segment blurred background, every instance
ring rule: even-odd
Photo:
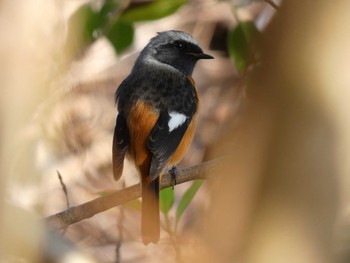
[[[1,0],[0,5],[0,73],[0,262],[309,262],[350,262],[350,107],[348,102],[350,82],[350,1],[236,0],[97,0],[93,1],[71,0]],[[139,182],[134,166],[126,163],[121,181],[115,182],[112,176],[111,156],[112,138],[117,110],[114,101],[114,92],[122,80],[128,75],[139,52],[156,33],[170,29],[182,30],[194,36],[206,52],[214,56],[214,60],[198,63],[193,76],[199,88],[200,105],[199,118],[195,138],[180,167],[190,167],[225,155],[224,163],[208,180],[189,182],[162,193],[162,222],[161,241],[156,245],[143,246],[140,236],[140,199],[101,213],[59,231],[45,224],[43,218]]]

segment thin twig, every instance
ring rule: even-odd
[[[141,190],[139,184],[137,184],[122,190],[114,192],[108,195],[100,197],[78,206],[73,207],[61,212],[50,216],[45,219],[47,223],[57,229],[63,229],[70,225],[91,217],[99,213],[137,198],[141,197]],[[179,184],[196,179],[208,179],[218,167],[221,163],[222,158],[210,161],[209,161],[196,166],[180,170],[178,170],[177,175],[176,184]],[[174,183],[171,175],[169,173],[162,175],[161,188],[171,187]]]
[[[279,6],[275,4],[272,0],[263,0],[276,10],[280,9],[279,8]]]
[[[57,171],[57,173],[60,183],[62,187],[62,189],[65,195],[66,201],[67,209],[69,209],[70,205],[69,201],[67,188],[64,182],[63,181],[62,177],[59,171]]]

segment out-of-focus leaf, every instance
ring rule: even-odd
[[[154,20],[162,18],[172,14],[180,8],[184,4],[188,1],[186,0],[155,0],[155,1],[127,10],[121,15],[121,19],[125,21],[133,22],[142,21]]]
[[[129,208],[133,209],[137,211],[141,211],[141,206],[142,208],[141,201],[139,199],[136,199],[132,200],[126,203],[125,206]]]
[[[115,12],[118,7],[118,5],[119,1],[113,0],[106,0],[101,9],[99,13],[99,15],[105,18],[107,18]]]
[[[119,54],[131,45],[133,41],[134,33],[134,28],[132,23],[127,22],[119,20],[118,20],[111,28],[107,34],[107,38],[109,39],[117,53]]]
[[[94,32],[100,28],[104,21],[102,17],[92,9],[90,5],[87,4],[83,5],[77,10],[73,13],[68,22],[68,30],[66,43],[67,49],[72,53],[70,54],[74,56],[82,50],[87,46],[94,41]]]
[[[101,18],[98,14],[98,13],[93,10],[92,9],[90,5],[86,4],[82,6],[74,13],[73,14],[69,20],[69,28],[76,31],[72,32],[72,34],[78,35],[80,30],[84,42],[87,43],[91,42],[93,39],[93,35],[94,31],[102,24]]]
[[[203,182],[202,180],[195,180],[192,184],[186,191],[183,195],[178,205],[176,212],[176,224],[178,223],[181,217],[188,206],[192,200],[199,189]]]
[[[231,58],[234,62],[237,68],[241,72],[243,72],[253,59],[252,44],[259,32],[258,31],[253,22],[239,22],[237,26],[230,32],[228,41],[229,53]]]
[[[166,188],[160,191],[160,208],[163,213],[167,214],[170,210],[172,207],[174,203],[174,192],[172,188]]]

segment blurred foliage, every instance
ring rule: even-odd
[[[167,188],[160,191],[160,208],[163,213],[166,214],[169,212],[172,207],[174,203],[174,199],[175,197],[174,192],[172,188]]]
[[[165,217],[165,225],[163,225],[164,230],[167,232],[172,239],[176,238],[176,232],[177,226],[183,214],[189,206],[189,205],[200,188],[203,182],[202,180],[195,180],[189,188],[185,192],[182,196],[176,208],[175,223],[169,215],[169,211],[174,207],[175,194],[173,188],[166,188],[160,191],[160,208],[163,213]]]
[[[197,180],[192,183],[192,184],[186,191],[180,200],[179,204],[176,211],[176,223],[177,225],[179,221],[184,212],[191,202],[197,192],[201,186],[203,182],[202,180]]]
[[[134,22],[154,20],[162,18],[170,15],[174,13],[183,5],[188,2],[185,0],[171,0],[173,1],[165,0],[156,0],[144,5],[130,9],[126,10],[120,17],[123,21]]]
[[[229,53],[230,57],[234,62],[237,68],[240,73],[244,72],[249,65],[254,61],[255,57],[255,52],[254,43],[259,32],[255,26],[253,22],[247,21],[249,22],[238,22],[235,28],[232,29],[229,34],[228,41]]]
[[[109,31],[106,36],[109,40],[113,46],[116,52],[119,54],[121,53],[132,44],[133,40],[134,32],[134,28],[132,23],[123,21],[124,20],[119,20],[114,23]],[[124,36],[122,37],[119,36]]]
[[[133,42],[134,34],[134,23],[136,22],[153,20],[162,18],[172,14],[178,10],[183,5],[188,1],[186,0],[173,0],[175,1],[161,0],[151,1],[141,5],[132,6],[125,8],[122,5],[123,2],[112,0],[106,0],[99,10],[94,10],[89,3],[83,5],[78,9],[74,13],[69,20],[68,27],[67,45],[71,48],[73,57],[83,49],[89,46],[97,39],[102,36],[105,36],[112,44],[117,54],[121,53],[129,47],[130,47]],[[77,32],[81,32],[80,36],[75,33]]]

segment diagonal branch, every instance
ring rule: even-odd
[[[280,7],[271,0],[263,0],[266,2],[272,7],[276,10],[280,9],[278,8]]]
[[[141,197],[141,190],[139,184],[129,187],[95,199],[80,205],[70,208],[66,210],[50,216],[45,219],[47,223],[57,229],[63,229],[70,225],[91,217],[99,213],[120,205],[137,198]],[[221,163],[221,159],[217,159],[215,160],[209,161],[193,167],[182,169],[177,171],[176,184],[180,184],[186,182],[197,179],[208,179],[215,169]],[[161,183],[161,189],[169,187],[173,185],[172,175],[168,173],[163,175]]]

